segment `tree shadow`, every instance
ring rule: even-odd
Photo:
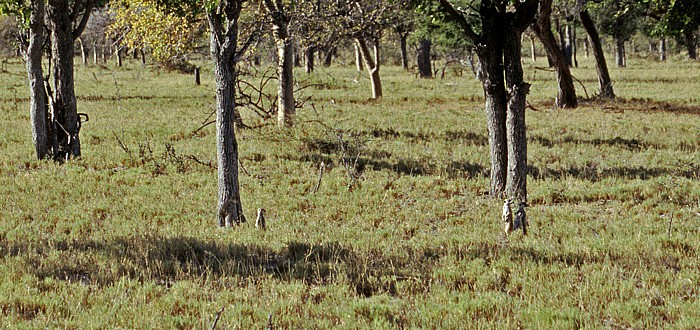
[[[552,179],[559,180],[565,178],[573,178],[593,182],[598,182],[604,179],[613,178],[648,180],[664,176],[672,176],[693,179],[700,178],[700,166],[691,167],[686,169],[670,169],[654,167],[628,167],[624,166],[599,169],[596,164],[589,163],[582,166],[573,165],[563,168],[540,168],[528,165],[528,174],[537,180]]]

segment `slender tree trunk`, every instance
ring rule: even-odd
[[[408,70],[409,68],[408,56],[407,45],[407,35],[403,33],[399,33],[400,48],[401,64],[404,70]],[[422,39],[421,42],[423,41]]]
[[[551,13],[551,0],[542,0],[540,6],[540,10],[538,18],[531,26],[537,36],[543,44],[552,63],[556,69],[558,84],[557,106],[563,108],[574,108],[578,106],[577,98],[572,76],[569,67],[566,62],[564,54],[558,46],[557,42],[551,30],[551,23],[550,19]]]
[[[696,60],[698,59],[697,50],[697,44],[695,36],[694,31],[690,29],[685,29],[683,33],[684,41],[686,47],[688,52],[688,58],[692,60]]]
[[[142,68],[143,67],[145,67],[146,63],[146,56],[144,51],[143,48],[140,48],[139,50],[141,57]]]
[[[97,45],[97,41],[95,40],[94,39],[92,44],[93,54],[93,62],[96,66],[98,63],[98,58]]]
[[[325,52],[324,53],[324,57],[323,66],[326,67],[330,67],[332,64],[332,59],[336,51],[336,47],[334,46],[329,46]]]
[[[365,39],[361,37],[355,37],[355,41],[363,57],[364,63],[370,77],[372,90],[372,99],[378,99],[383,96],[380,74],[379,42],[378,38],[374,40],[373,51],[374,49],[374,59],[373,59],[368,47]]]
[[[236,70],[235,55],[236,40],[238,36],[236,22],[229,25],[227,34],[221,17],[209,12],[208,19],[210,26],[210,45],[216,83],[216,132],[218,175],[218,211],[217,222],[220,227],[229,227],[245,221],[240,196],[238,174],[238,146],[235,134],[235,124],[234,111],[236,107],[235,94],[237,74]],[[219,41],[217,36],[223,35],[227,35],[227,41]],[[229,29],[235,29],[232,33]]]
[[[590,55],[590,43],[587,37],[583,40],[584,48],[584,55],[586,59],[588,59]]]
[[[573,63],[574,67],[578,68],[578,63],[577,56],[578,46],[576,40],[577,40],[576,29],[572,22],[570,30],[571,32],[571,36],[570,43],[572,51]]]
[[[596,61],[596,69],[598,74],[598,78],[600,91],[600,97],[608,99],[614,99],[615,97],[613,86],[609,73],[606,62],[603,49],[598,32],[587,10],[585,10],[579,13],[582,24],[588,35],[590,43],[593,49],[593,53]]]
[[[273,33],[276,40],[278,55],[278,73],[279,77],[278,82],[278,125],[281,127],[289,127],[293,126],[295,113],[294,84],[293,65],[293,47],[291,38],[289,37],[288,28],[289,20],[275,19]]]
[[[359,46],[356,44],[354,44],[354,48],[355,60],[356,68],[358,72],[362,72],[364,69],[362,55],[360,51]]]
[[[537,60],[536,47],[535,41],[535,37],[531,36],[530,35],[530,39],[531,57],[533,62],[536,62]]]
[[[432,43],[430,39],[420,39],[419,44],[417,60],[418,71],[421,78],[432,78],[431,55],[431,47]]]
[[[82,38],[78,38],[77,40],[79,43],[80,48],[81,52],[81,57],[83,66],[86,67],[88,66],[88,62],[87,58],[88,56],[86,47],[84,47],[84,44]]]
[[[666,61],[666,40],[663,36],[659,41],[658,51],[659,53],[659,60],[663,62]]]
[[[117,67],[122,67],[123,63],[122,55],[122,51],[119,45],[115,45],[116,63]]]
[[[314,71],[314,64],[315,50],[315,46],[308,46],[305,51],[305,71],[308,75],[309,74]]]
[[[624,67],[626,66],[625,55],[625,43],[623,39],[619,38],[615,38],[615,59],[617,67]]]
[[[523,202],[527,201],[527,146],[525,117],[526,103],[526,98],[531,85],[523,81],[523,71],[521,61],[521,36],[515,28],[511,28],[506,32],[504,46],[505,77],[508,96],[506,125],[508,150],[508,163],[506,194],[510,197]]]
[[[293,63],[294,67],[301,67],[301,59],[302,57],[299,51],[299,49],[298,45],[295,45],[293,48]]]
[[[564,33],[563,53],[567,65],[571,67],[573,64],[573,50],[572,41],[573,37],[571,24],[566,24],[563,29]]]
[[[51,142],[50,140],[47,96],[44,85],[43,78],[42,61],[43,45],[45,37],[44,32],[44,8],[45,6],[43,1],[31,1],[31,12],[29,26],[29,42],[26,46],[25,58],[30,89],[30,117],[32,128],[32,138],[35,149],[37,159],[43,159],[48,156],[51,149]]]

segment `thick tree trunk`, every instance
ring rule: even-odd
[[[53,117],[57,127],[55,134],[59,150],[54,150],[54,159],[67,159],[71,157],[78,157],[82,154],[79,135],[80,124],[77,112],[77,105],[74,87],[74,40],[68,0],[49,0],[47,10],[47,16],[51,36],[52,58],[54,62],[53,71],[54,92],[52,106]]]
[[[625,48],[625,42],[624,40],[620,38],[616,38],[615,41],[615,59],[617,67],[626,67]]]
[[[25,58],[30,88],[30,117],[32,128],[32,138],[35,149],[37,159],[43,159],[48,156],[51,148],[49,125],[47,97],[43,81],[42,58],[43,49],[42,47],[45,38],[44,31],[44,8],[45,6],[43,1],[31,1],[31,13],[29,27],[29,42],[26,48]]]
[[[550,59],[553,65],[556,69],[558,84],[558,93],[556,105],[562,108],[575,108],[578,104],[575,88],[573,82],[573,78],[563,52],[559,47],[555,38],[551,30],[551,23],[550,19],[551,11],[551,0],[546,0],[541,2],[539,17],[531,26],[537,36],[543,44]]]
[[[611,80],[607,66],[604,53],[598,32],[587,10],[585,10],[579,13],[582,24],[588,35],[590,43],[592,47],[594,56],[596,61],[596,69],[598,74],[598,78],[600,91],[600,95],[602,98],[613,99],[615,98],[612,81]]]
[[[230,24],[227,34],[224,24],[216,14],[208,13],[208,18],[210,25],[210,42],[211,56],[213,61],[216,84],[216,132],[218,175],[218,205],[217,221],[219,226],[228,227],[245,221],[240,196],[238,174],[238,147],[235,132],[235,118],[234,114],[236,106],[235,100],[236,76],[235,50],[237,35],[237,28],[236,23]],[[228,37],[226,41],[219,41],[217,37],[226,34]],[[235,29],[232,33],[229,29]]]
[[[289,127],[293,126],[295,113],[294,85],[293,66],[293,47],[288,31],[288,21],[276,21],[274,27],[274,35],[276,40],[278,55],[278,73],[279,77],[278,82],[278,126],[283,127]]]
[[[683,33],[684,41],[686,47],[688,52],[688,58],[692,60],[696,60],[698,59],[697,50],[697,44],[695,36],[694,31],[690,29],[685,29]]]
[[[417,60],[418,71],[421,78],[432,78],[431,53],[431,47],[432,43],[430,39],[420,39],[419,44]]]
[[[506,127],[508,140],[508,164],[506,194],[511,198],[523,202],[527,202],[527,148],[525,114],[526,106],[526,98],[529,91],[530,85],[523,80],[523,71],[521,61],[521,36],[515,28],[510,28],[506,33],[504,47],[505,77],[508,96]]]
[[[402,67],[405,71],[409,69],[408,55],[407,46],[407,35],[402,33],[400,35],[399,33],[400,49],[401,63]],[[422,39],[421,42],[423,41]]]
[[[314,71],[314,64],[315,50],[315,46],[308,46],[305,51],[305,71],[308,75],[309,74]]]
[[[666,61],[666,40],[663,36],[659,41],[658,51],[659,55],[659,60],[663,62]]]
[[[364,64],[370,77],[372,90],[372,99],[380,99],[383,95],[380,74],[379,42],[378,38],[373,41],[374,59],[373,59],[368,47],[365,39],[361,37],[356,37],[354,40],[359,49],[364,61]]]

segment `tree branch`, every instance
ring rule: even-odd
[[[94,1],[92,0],[86,0],[85,3],[85,7],[83,15],[81,18],[81,20],[76,28],[72,30],[72,35],[74,39],[81,35],[84,30],[85,29],[89,19],[90,13],[94,5]],[[76,13],[75,14],[77,19],[77,9],[75,9]],[[76,6],[77,8],[78,4],[76,1]]]
[[[465,35],[475,43],[478,41],[479,37],[474,31],[471,26],[463,15],[458,11],[446,0],[440,0],[440,4],[447,16],[451,19],[457,22],[464,31]]]

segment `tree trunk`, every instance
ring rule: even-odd
[[[570,26],[571,37],[570,42],[573,60],[573,63],[574,67],[578,68],[578,63],[577,56],[578,46],[576,40],[577,38],[575,25],[574,27],[573,22]]]
[[[573,66],[573,53],[572,38],[573,40],[572,32],[572,28],[570,24],[566,24],[563,29],[564,35],[563,52],[566,64],[569,66]]]
[[[619,67],[624,67],[626,66],[625,59],[625,43],[623,39],[619,38],[615,38],[615,58],[616,66]]]
[[[54,159],[61,160],[66,160],[71,157],[77,157],[81,156],[81,150],[79,134],[80,124],[77,112],[77,105],[74,87],[74,46],[75,38],[73,34],[68,0],[49,0],[47,8],[47,16],[51,36],[52,58],[54,62],[53,73],[54,92],[52,106],[53,117],[58,127],[55,133],[58,150],[54,150]]]
[[[119,45],[116,45],[115,47],[116,61],[117,59],[116,65],[117,63],[117,67],[122,67],[123,63],[122,57],[122,53],[121,49]]]
[[[298,45],[297,45],[293,47],[293,57],[294,67],[301,67],[301,55],[299,51]]]
[[[684,42],[688,52],[688,58],[691,60],[696,60],[698,59],[697,50],[697,45],[694,33],[694,31],[690,29],[685,29],[683,32]]]
[[[587,37],[583,40],[584,48],[584,55],[586,59],[588,59],[590,55],[590,43]]]
[[[543,0],[541,4],[539,15],[537,19],[531,26],[537,36],[543,44],[548,55],[551,60],[553,65],[556,69],[558,84],[558,93],[556,105],[562,108],[573,108],[577,107],[578,103],[572,76],[569,67],[566,62],[564,54],[559,47],[551,29],[551,23],[550,19],[551,13],[551,0]]]
[[[531,56],[532,61],[535,62],[537,61],[536,46],[535,41],[535,37],[530,36],[530,40]]]
[[[430,39],[421,38],[419,42],[418,54],[417,59],[417,64],[420,78],[432,78],[431,55],[431,47],[432,43]]]
[[[43,45],[45,37],[44,32],[44,8],[45,6],[43,1],[31,1],[31,13],[29,25],[29,42],[26,48],[25,58],[30,88],[30,116],[32,128],[32,138],[35,149],[37,159],[41,160],[47,157],[51,149],[51,145],[49,129],[49,125],[47,97],[43,79],[42,61]]]
[[[98,58],[97,45],[97,41],[95,40],[94,39],[92,44],[93,52],[93,62],[96,66],[98,63]]]
[[[372,90],[372,99],[379,99],[383,96],[380,74],[380,64],[378,38],[375,39],[373,47],[375,59],[372,58],[365,39],[361,37],[356,37],[354,40],[358,47],[364,61],[364,64],[370,77]]]
[[[598,78],[600,91],[600,97],[608,99],[614,99],[615,97],[613,86],[607,66],[604,53],[598,32],[587,10],[585,10],[579,13],[582,24],[588,35],[590,43],[592,47],[594,56],[596,61],[596,69],[598,74]]]
[[[408,58],[407,43],[407,35],[403,33],[399,33],[400,48],[401,64],[404,70],[408,70],[409,68]],[[423,42],[423,40],[420,41]]]
[[[84,44],[82,38],[78,38],[77,40],[78,40],[81,52],[81,57],[83,66],[86,67],[88,66],[88,62],[87,58],[88,56],[86,47],[84,47]]]
[[[143,48],[140,48],[139,50],[141,57],[142,68],[143,67],[145,67],[146,63],[146,56],[144,51]]]
[[[526,106],[526,98],[531,85],[523,81],[523,72],[521,60],[521,36],[515,28],[510,28],[506,33],[504,45],[505,78],[506,82],[508,97],[506,126],[508,150],[508,163],[506,193],[508,197],[523,202],[527,202],[527,148],[525,114]]]
[[[314,71],[314,62],[315,50],[315,46],[308,46],[305,51],[305,71],[308,75],[309,74]]]
[[[356,44],[354,44],[355,56],[355,60],[356,68],[358,72],[362,72],[364,69],[362,56],[358,45]]]
[[[277,69],[279,77],[278,82],[278,115],[278,126],[283,127],[289,127],[293,126],[295,113],[294,85],[293,66],[293,47],[288,31],[289,20],[275,20],[273,33],[276,40],[278,55],[278,67]]]
[[[659,55],[659,60],[663,62],[666,61],[666,40],[663,36],[659,41],[658,51]]]
[[[240,196],[238,176],[238,147],[234,129],[235,125],[234,111],[236,106],[235,97],[236,81],[237,77],[235,57],[238,33],[237,20],[229,24],[227,32],[221,17],[213,13],[208,13],[207,17],[210,25],[210,42],[211,56],[213,61],[216,84],[216,132],[218,175],[218,206],[217,221],[219,226],[228,227],[245,221]],[[227,40],[219,41],[219,37],[225,34]]]
[[[330,46],[325,49],[327,49],[324,53],[324,57],[323,66],[326,67],[330,67],[332,64],[332,59],[335,54],[336,50],[336,47],[334,46]]]

